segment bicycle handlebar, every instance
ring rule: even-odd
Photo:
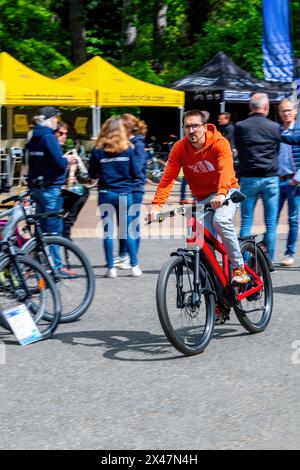
[[[17,195],[14,195],[7,198],[1,201],[1,204],[5,204],[11,202],[15,202],[20,201],[29,195],[30,191],[29,189],[24,192]]]
[[[181,213],[184,216],[187,212],[191,214],[197,210],[197,205],[200,206],[202,205],[205,212],[212,210],[211,204],[212,203],[208,202],[204,204],[198,204],[196,203],[183,205],[173,210],[169,211],[162,212],[158,214],[157,220],[152,221],[148,221],[146,217],[145,221],[146,219],[149,225],[153,222],[157,222],[159,223],[163,222],[166,218],[170,217],[174,217],[176,215]],[[230,200],[235,203],[239,203],[247,197],[244,194],[237,190],[232,193],[230,197],[223,202],[223,205],[228,205]]]

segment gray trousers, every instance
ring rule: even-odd
[[[237,234],[233,222],[233,218],[240,204],[233,203],[230,199],[229,204],[215,210],[215,211],[206,213],[204,220],[204,225],[214,236],[219,235],[226,250],[233,269],[244,266],[244,261],[240,249]],[[204,204],[212,199],[217,193],[213,193],[207,198],[197,202]],[[226,197],[227,200],[235,190],[235,189],[231,189]]]

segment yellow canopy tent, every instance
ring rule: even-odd
[[[8,138],[12,138],[12,121],[13,115],[12,106],[42,106],[46,105],[67,106],[92,106],[94,103],[94,92],[86,88],[81,88],[66,84],[60,83],[53,79],[44,76],[32,70],[15,59],[6,52],[1,52],[0,57],[0,106],[7,106],[7,122]]]
[[[118,107],[123,106],[142,106],[173,107],[180,108],[181,114],[184,106],[184,92],[155,85],[134,78],[123,72],[100,57],[96,56],[71,72],[57,79],[59,83],[76,85],[86,87],[94,90],[94,103],[95,107],[94,122],[97,131],[100,126],[100,110],[102,106]]]
[[[86,88],[81,88],[67,84],[59,83],[55,80],[44,76],[32,70],[5,52],[0,53],[0,79],[4,84],[5,88],[5,92],[1,99],[1,104],[8,106],[42,106],[46,105],[69,106],[90,106],[94,104],[93,91]]]

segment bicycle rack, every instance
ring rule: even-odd
[[[6,151],[6,149],[0,149],[0,192],[8,192],[10,188],[11,174],[11,162],[9,154]]]
[[[10,185],[13,186],[21,186],[24,179],[24,176],[22,172],[23,166],[24,154],[23,149],[16,147],[12,147],[10,148],[11,160],[11,168]]]

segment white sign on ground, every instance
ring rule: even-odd
[[[2,311],[2,314],[8,323],[20,344],[22,345],[26,345],[39,340],[42,336],[39,330],[33,320],[25,304],[21,304],[13,308]]]

